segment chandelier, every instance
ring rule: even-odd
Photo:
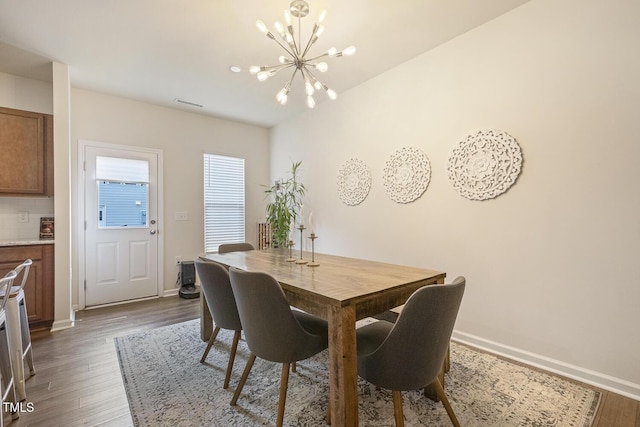
[[[295,76],[299,73],[304,83],[308,107],[313,108],[316,104],[313,96],[316,91],[323,90],[330,99],[335,100],[337,93],[317,78],[315,71],[325,73],[328,68],[327,62],[319,61],[326,57],[335,57],[350,56],[354,54],[356,50],[354,46],[348,47],[341,51],[331,48],[318,56],[308,57],[309,51],[312,46],[318,39],[325,29],[322,23],[326,15],[326,11],[322,11],[305,46],[301,42],[301,19],[309,14],[309,7],[307,2],[303,0],[295,0],[290,3],[289,9],[284,12],[286,27],[280,22],[275,22],[275,29],[279,39],[274,35],[262,21],[258,20],[256,24],[257,28],[269,38],[277,43],[289,56],[283,55],[279,57],[279,64],[271,66],[250,66],[250,73],[257,76],[258,81],[264,81],[273,76],[282,70],[294,68],[291,76],[284,86],[276,95],[276,99],[280,104],[285,105]],[[292,23],[292,17],[298,19],[298,40],[296,40]]]

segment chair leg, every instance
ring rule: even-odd
[[[393,395],[394,413],[395,423],[396,427],[403,427],[404,425],[403,405],[402,392],[393,390],[392,395]]]
[[[283,363],[281,378],[280,390],[277,420],[276,427],[282,427],[283,423],[285,406],[286,400],[286,396],[288,385],[288,381],[290,365],[289,363]]]
[[[239,331],[235,331],[232,346],[230,352],[229,360],[225,377],[223,388],[227,389],[229,385],[231,375],[235,357],[238,344],[241,335],[241,331],[237,330]]]
[[[200,361],[200,363],[204,363],[205,360],[220,330],[220,329],[221,328],[216,326],[210,337],[209,341]]]
[[[440,381],[437,378],[434,382],[434,384],[438,394],[438,396],[442,402],[452,422],[455,427],[461,427],[457,419],[448,399]]]
[[[235,406],[238,398],[249,374],[254,363],[256,358],[256,356],[252,353],[249,358],[246,365],[240,380],[237,386],[232,399],[230,403],[231,406]]]
[[[23,357],[27,364],[29,368],[29,372],[31,376],[35,375],[35,369],[33,360],[33,356],[30,332],[29,327],[28,316],[26,307],[26,303],[25,299],[22,299],[19,306],[20,316],[21,331],[23,347]]]
[[[292,362],[291,365],[291,371],[295,373],[297,372],[297,367],[296,362]]]

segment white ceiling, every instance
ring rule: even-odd
[[[289,0],[66,0],[1,0],[0,5],[0,72],[44,80],[51,80],[49,64],[51,60],[69,65],[72,86],[103,92],[157,104],[270,127],[306,109],[301,79],[294,82],[288,105],[280,107],[274,96],[289,78],[290,72],[279,74],[262,83],[247,72],[250,65],[275,65],[283,50],[256,29],[255,21],[261,18],[271,29],[275,20],[283,21],[283,11],[289,6]],[[353,44],[357,49],[356,56],[328,59],[329,70],[320,77],[339,94],[395,66],[431,49],[524,3],[529,0],[309,0],[310,15],[302,20],[303,44],[321,10],[327,9],[324,33],[311,50],[311,54],[319,54],[331,47],[342,49]],[[174,103],[176,97],[205,106],[201,109]],[[243,73],[235,74],[228,71],[231,64],[242,67]],[[316,102],[329,102],[323,94],[316,94]]]

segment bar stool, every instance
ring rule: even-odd
[[[13,403],[17,404],[14,380],[8,343],[8,333],[6,325],[6,317],[5,306],[10,293],[9,291],[17,274],[14,269],[0,279],[0,292],[2,296],[0,299],[0,383],[1,387],[0,398],[0,427],[3,426],[3,416],[4,403],[9,397]],[[15,405],[11,410],[13,420],[17,419],[19,416]]]
[[[18,277],[22,272],[22,277],[21,286],[11,286],[9,297],[6,304],[7,328],[9,340],[9,348],[17,397],[21,401],[26,399],[24,362],[25,358],[29,367],[30,375],[35,375],[31,342],[24,290],[32,261],[30,258],[14,269]]]

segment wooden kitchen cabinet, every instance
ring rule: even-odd
[[[53,196],[53,119],[52,115],[0,107],[0,166],[0,195],[13,196],[40,196],[49,197]]]
[[[54,321],[54,244],[43,244],[41,245],[29,245],[0,247],[0,278],[27,259],[32,259],[33,263],[30,269],[28,279],[24,289],[30,330],[49,329]],[[22,277],[20,275],[14,285],[19,285]]]

